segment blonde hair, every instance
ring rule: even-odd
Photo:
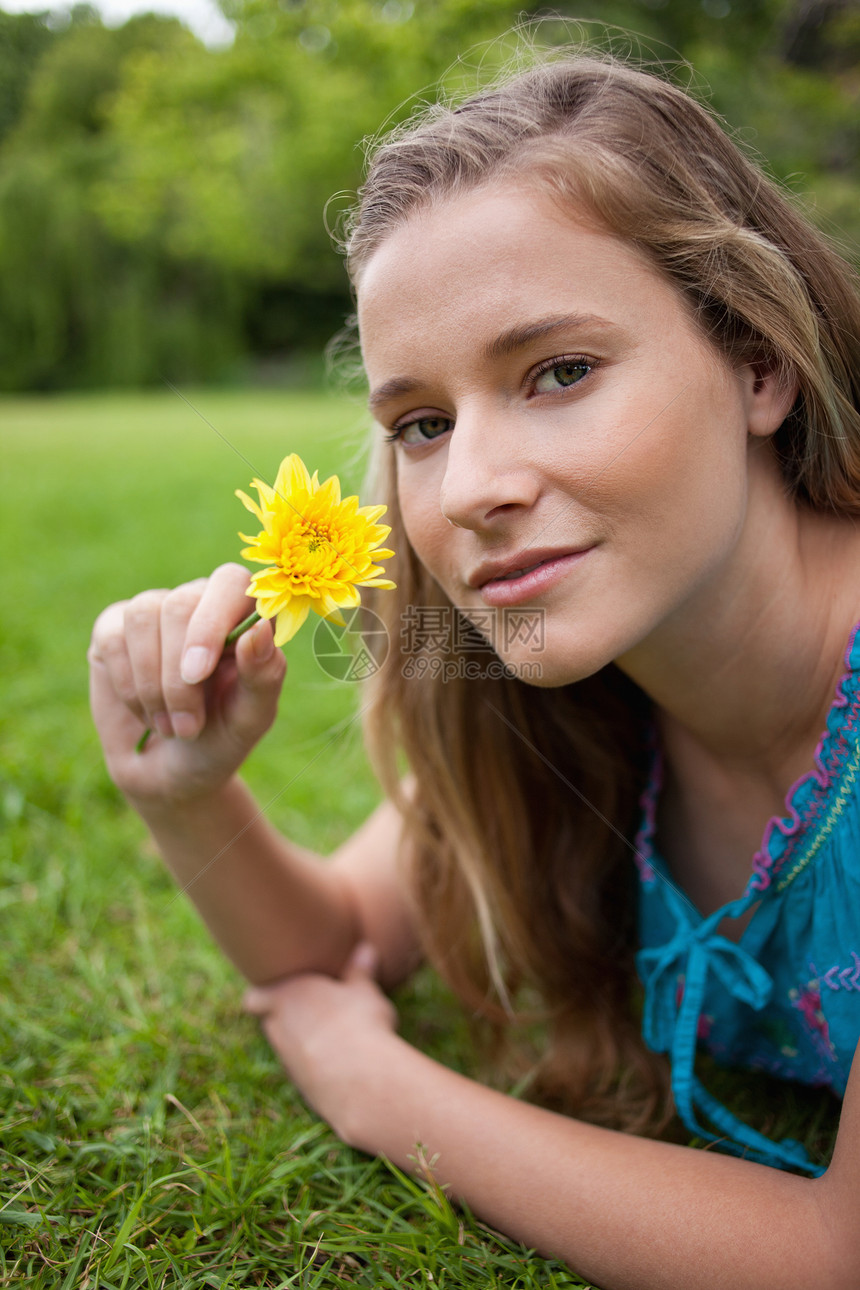
[[[665,1065],[642,1044],[635,1012],[635,872],[630,855],[648,757],[649,700],[613,666],[560,690],[543,690],[516,679],[446,680],[431,671],[406,679],[396,651],[370,684],[369,745],[386,787],[403,808],[415,857],[414,881],[428,952],[444,976],[476,1013],[511,1032],[508,999],[540,998],[549,1035],[532,1087],[542,1101],[603,1123],[653,1132],[666,1123],[670,1105]],[[559,53],[457,105],[432,108],[375,149],[345,241],[353,281],[385,238],[416,211],[483,185],[533,178],[564,207],[590,213],[602,226],[640,248],[685,297],[704,332],[732,363],[768,366],[799,387],[796,403],[774,439],[788,489],[800,504],[852,516],[860,512],[860,296],[849,266],[695,99],[666,80],[613,59]],[[416,605],[456,611],[411,551],[401,521],[390,455],[377,482],[390,508],[399,592],[376,599],[396,642],[404,609]],[[408,802],[398,788],[397,749],[403,748],[414,775],[415,790]]]

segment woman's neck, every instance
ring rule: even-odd
[[[669,622],[617,663],[655,702],[667,756],[678,774],[691,756],[700,769],[710,761],[721,770],[784,788],[809,766],[844,665],[843,656],[852,624],[860,618],[860,525],[796,507],[783,499],[764,524],[749,524],[730,563]]]
[[[784,504],[756,531],[737,562],[704,591],[699,604],[661,629],[659,640],[650,640],[618,663],[655,701],[665,769],[658,819],[658,844],[675,877],[704,915],[741,895],[748,881],[752,856],[761,842],[763,828],[771,816],[784,813],[785,797],[793,782],[813,768],[814,753],[844,667],[844,653],[852,625],[860,619],[860,526]],[[723,933],[737,940],[746,919],[722,926]]]

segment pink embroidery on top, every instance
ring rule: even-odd
[[[821,982],[831,990],[836,991],[841,989],[860,992],[860,957],[856,952],[852,951],[853,966],[842,968],[837,963],[821,976]]]
[[[662,783],[663,760],[655,734],[651,770],[647,785],[640,798],[641,823],[634,839],[634,855],[642,883],[650,884],[656,880],[656,872],[650,860],[653,853],[653,841],[656,831],[656,810]]]
[[[828,1024],[821,1006],[820,984],[818,979],[813,979],[803,988],[789,990],[789,998],[793,1006],[801,1013],[820,1054],[830,1062],[837,1061],[837,1055],[830,1038]]]

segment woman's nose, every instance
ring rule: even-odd
[[[492,413],[477,408],[459,412],[447,446],[445,470],[440,492],[440,505],[443,516],[457,527],[477,529],[490,525],[517,508],[526,508],[533,504],[539,492],[538,472],[530,460],[527,432],[497,410]]]

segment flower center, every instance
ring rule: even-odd
[[[330,541],[328,535],[315,525],[308,525],[306,535],[308,553],[315,553],[324,545]]]

